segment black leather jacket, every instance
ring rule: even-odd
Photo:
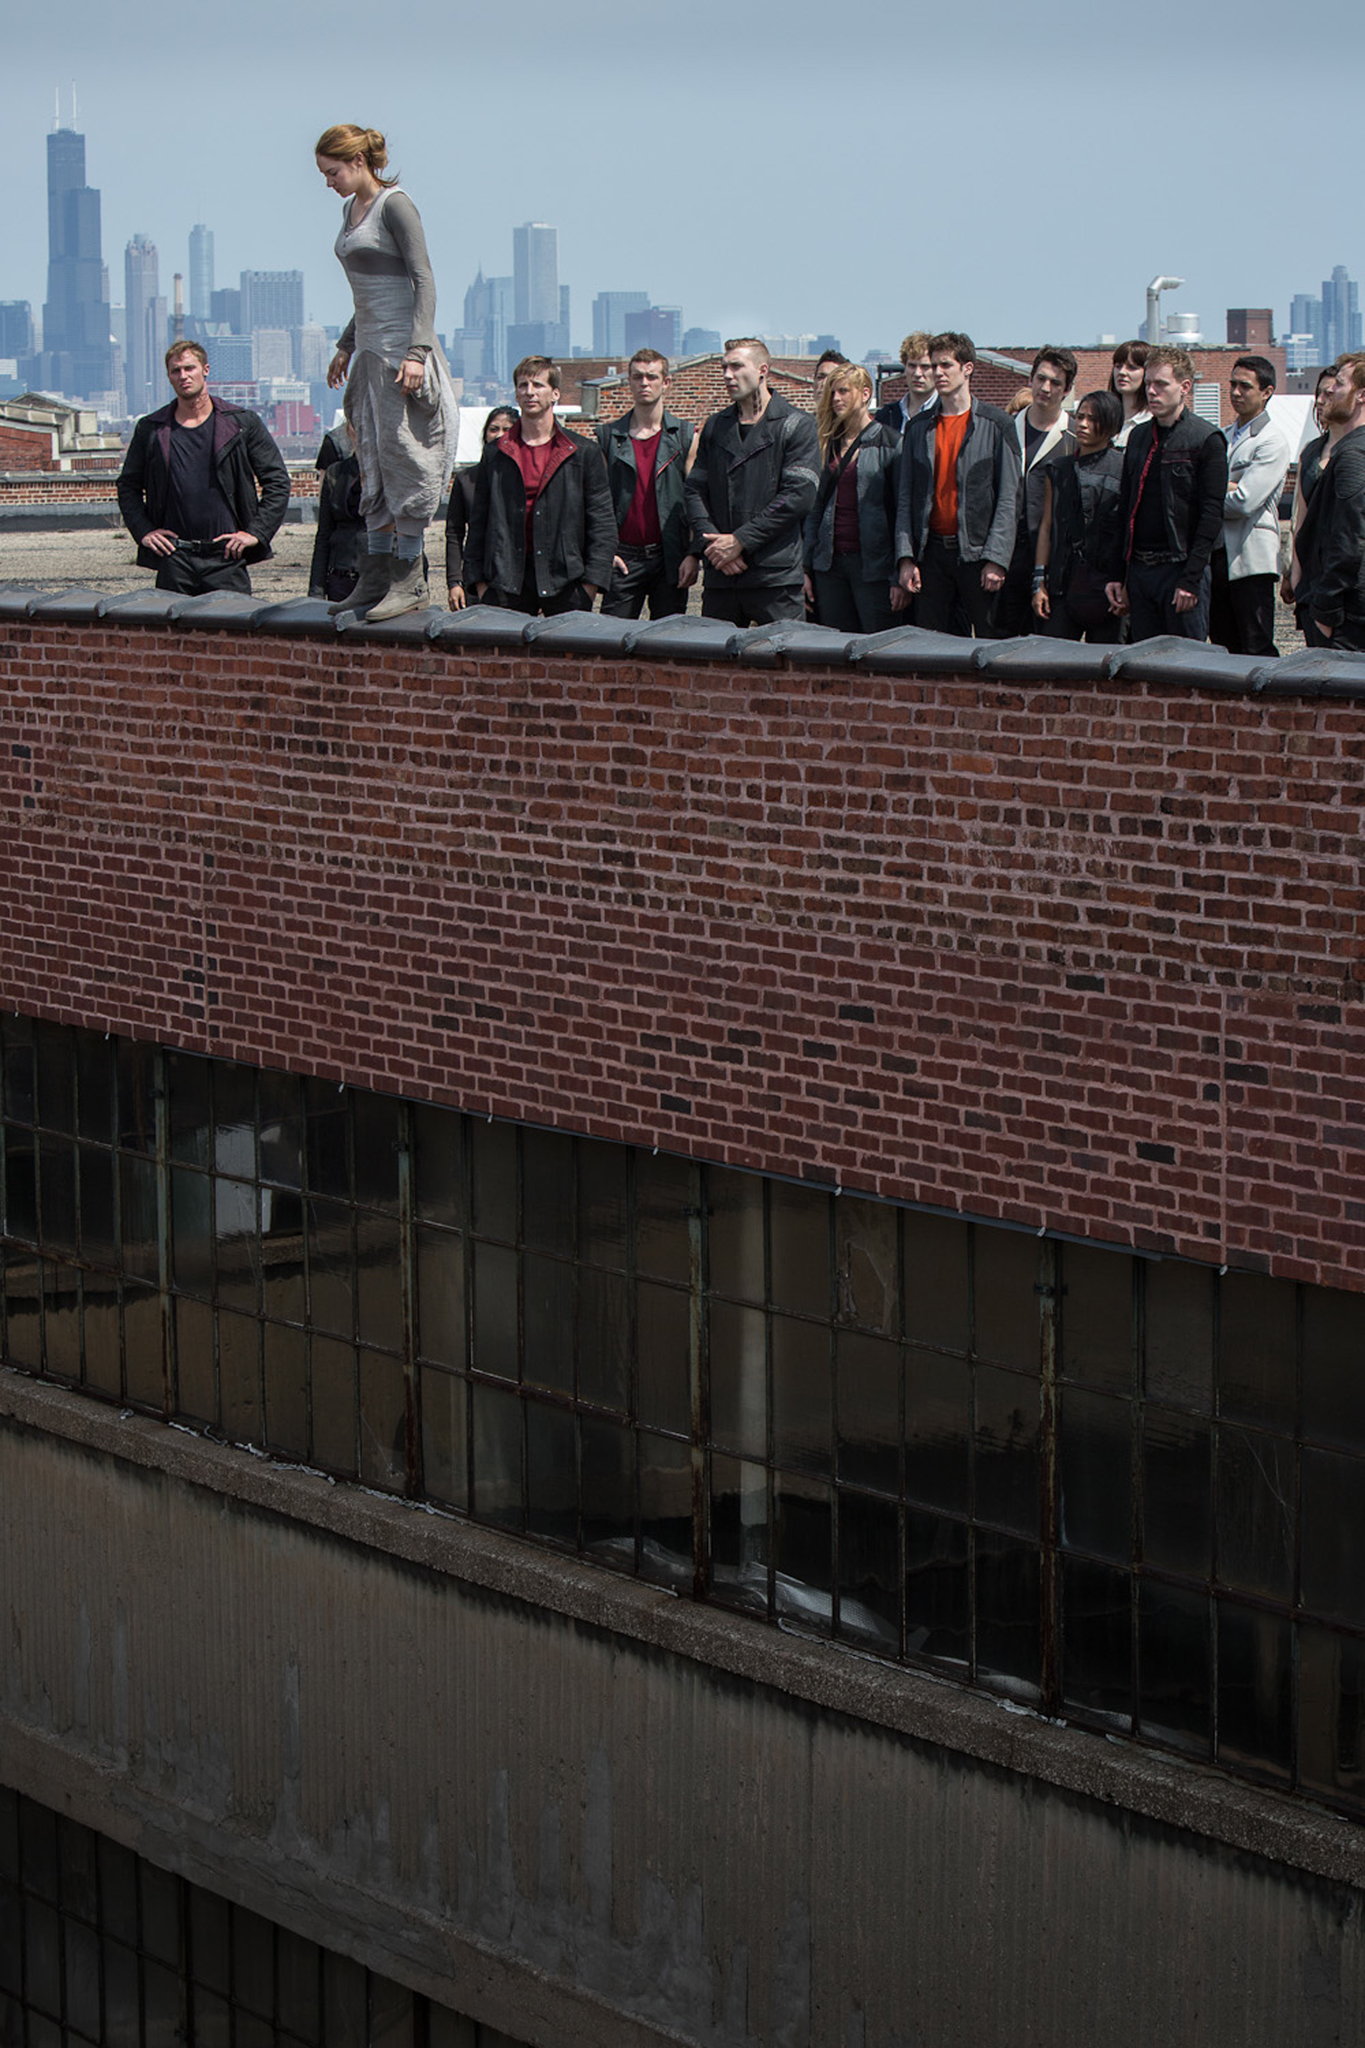
[[[248,565],[271,556],[270,542],[284,517],[290,494],[289,474],[280,452],[258,415],[213,397],[214,451],[218,485],[237,523],[237,530],[252,533],[256,543],[240,557]],[[169,441],[176,400],[141,418],[136,425],[116,487],[120,514],[138,546],[139,566],[161,568],[165,559],[140,545],[147,533],[159,529],[176,530],[169,515]]]
[[[1126,578],[1138,486],[1155,436],[1159,444],[1147,477],[1147,490],[1155,483],[1160,491],[1166,546],[1172,563],[1180,565],[1180,587],[1197,590],[1221,534],[1228,479],[1228,444],[1220,429],[1186,408],[1170,428],[1161,430],[1150,420],[1133,428],[1124,452],[1115,552],[1111,560],[1111,580],[1122,581]]]
[[[692,529],[692,551],[703,556],[707,539],[719,533],[733,534],[740,543],[748,566],[740,575],[722,578],[726,587],[738,590],[800,584],[803,572],[803,526],[815,501],[821,468],[814,417],[773,393],[761,419],[741,434],[737,405],[731,405],[709,417],[700,431],[696,458],[687,481],[686,498]]]
[[[1358,626],[1365,617],[1365,426],[1345,434],[1332,451],[1330,461],[1319,469],[1295,542],[1302,572],[1297,596],[1316,621],[1336,629],[1349,622]]]
[[[536,497],[532,519],[535,587],[543,601],[578,581],[604,588],[610,581],[617,537],[605,467],[596,444],[556,426],[556,462]],[[509,449],[510,436],[488,448],[478,467],[463,560],[463,584],[470,594],[482,583],[511,595],[521,591],[526,573],[526,492],[521,472]]]
[[[685,467],[693,436],[693,426],[665,410],[654,472],[655,500],[660,524],[664,567],[671,584],[675,582],[680,565],[690,549],[690,530],[686,504]],[[614,514],[619,530],[627,516],[639,477],[629,430],[634,416],[629,409],[622,416],[595,427],[595,439],[605,461]]]

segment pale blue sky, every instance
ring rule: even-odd
[[[1098,12],[1078,0],[1028,10],[999,1],[934,13],[881,4],[845,14],[822,0],[791,0],[780,10],[696,0],[683,9],[523,0],[500,19],[425,0],[377,9],[348,0],[240,0],[217,17],[98,7],[90,0],[28,1],[7,33],[0,101],[20,187],[0,256],[0,298],[44,298],[46,257],[45,144],[58,82],[66,121],[75,79],[90,181],[103,191],[104,248],[114,301],[122,300],[123,244],[139,230],[157,242],[166,294],[196,219],[215,230],[217,283],[234,284],[240,268],[303,268],[308,316],[340,322],[349,303],[331,248],[339,210],[312,167],[311,142],[338,118],[379,126],[425,221],[440,293],[439,326],[455,327],[473,270],[511,271],[511,227],[531,217],[559,226],[561,279],[573,288],[573,340],[589,344],[595,291],[638,288],[683,307],[685,322],[732,331],[835,331],[850,354],[895,343],[909,325],[965,327],[983,345],[1135,333],[1150,276],[1166,270],[1189,281],[1167,306],[1197,312],[1209,339],[1221,340],[1226,305],[1271,303],[1280,328],[1293,290],[1315,290],[1337,261],[1361,277],[1365,264],[1350,193],[1356,144],[1350,121],[1311,115],[1313,67],[1267,4]],[[1332,70],[1355,76],[1365,32],[1357,16],[1333,25]]]

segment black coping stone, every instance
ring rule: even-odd
[[[211,592],[190,596],[175,596],[165,616],[172,622],[211,628],[248,629],[262,610],[268,609],[259,598],[249,594],[232,592]]]
[[[1002,644],[997,642],[977,642],[968,638],[911,627],[894,628],[884,633],[864,637],[853,645],[850,661],[877,673],[932,676],[969,675],[976,669],[980,650]]]
[[[1185,683],[1193,687],[1238,693],[1251,691],[1253,675],[1261,664],[1261,657],[1234,654],[1218,647],[1172,635],[1154,637],[1109,651],[1108,675],[1130,681],[1151,681],[1161,683]]]
[[[432,640],[457,650],[461,647],[513,650],[522,647],[528,619],[526,615],[495,606],[478,605],[451,612],[437,612],[431,616],[427,631]]]
[[[307,635],[335,636],[336,619],[325,599],[304,598],[263,605],[251,623],[255,631],[292,636]]]
[[[865,637],[802,620],[749,629],[740,658],[748,663],[767,665],[768,657],[796,666],[847,666],[853,649]]]
[[[1253,687],[1258,694],[1283,695],[1350,697],[1365,695],[1365,654],[1306,648],[1276,660],[1267,660],[1255,672]]]
[[[735,642],[744,639],[730,622],[684,615],[646,622],[636,622],[624,645],[624,652],[650,659],[675,659],[705,661],[720,661],[732,658]]]
[[[523,636],[526,644],[541,649],[577,654],[625,654],[636,621],[592,612],[574,612],[551,617],[533,617],[526,623]]]
[[[0,619],[26,619],[30,614],[30,607],[45,594],[33,586],[0,583]]]
[[[29,608],[30,616],[41,619],[95,620],[99,616],[98,609],[101,593],[80,587],[73,587],[60,592],[52,592],[36,596]]]
[[[425,644],[433,638],[431,630],[433,616],[446,617],[428,606],[402,614],[392,619],[373,624],[350,611],[339,614],[336,621],[337,629],[347,637],[379,644]]]
[[[118,624],[166,624],[175,605],[184,601],[178,594],[164,591],[149,586],[139,590],[112,594],[100,601],[99,614],[101,618],[109,616]]]
[[[1107,658],[1113,651],[1112,647],[1052,638],[1044,635],[1032,635],[1000,641],[979,643],[976,665],[987,676],[1020,680],[1104,682],[1108,677]]]

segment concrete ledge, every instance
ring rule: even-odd
[[[812,1640],[662,1590],[426,1507],[377,1494],[198,1436],[0,1367],[0,1423],[40,1431],[419,1568],[696,1663],[825,1711],[1046,1784],[1088,1800],[1307,1874],[1365,1890],[1365,1830],[1302,1799],[1253,1788],[1125,1739],[1068,1727],[924,1673],[881,1662],[850,1647]]]

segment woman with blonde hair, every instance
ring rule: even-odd
[[[820,394],[815,416],[824,465],[817,497],[804,529],[806,595],[814,601],[818,622],[843,631],[873,633],[889,628],[905,599],[895,583],[894,537],[901,436],[871,416],[872,386],[867,372],[858,364],[837,365]]]
[[[373,622],[397,616],[428,602],[422,542],[453,464],[458,434],[458,410],[450,377],[434,328],[436,294],[418,211],[396,180],[382,176],[388,161],[384,137],[375,130],[339,123],[327,129],[314,147],[317,166],[328,186],[346,202],[335,248],[351,287],[355,310],[329,367],[328,384],[346,387],[345,412],[354,434],[362,481],[361,510],[366,526],[367,550],[359,582],[349,598],[333,608],[361,611]]]

